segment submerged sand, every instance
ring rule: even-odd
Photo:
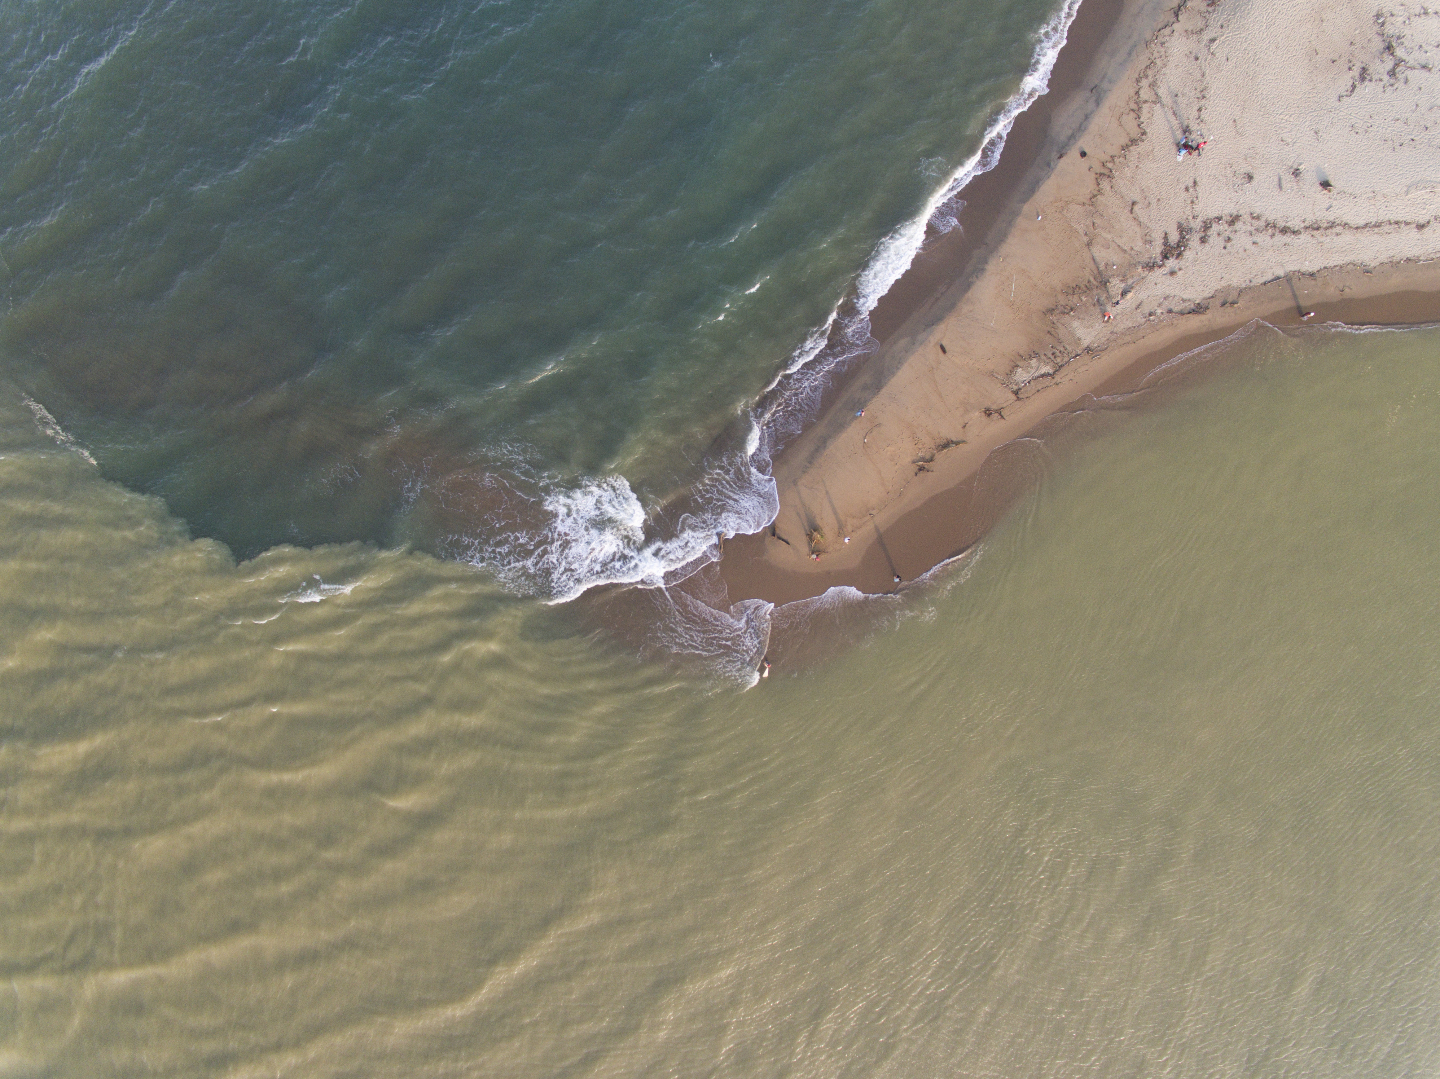
[[[973,544],[1003,507],[1006,494],[981,472],[996,450],[1092,394],[1133,382],[1156,366],[1258,318],[1279,326],[1298,322],[1401,323],[1440,320],[1440,211],[1440,12],[1412,2],[1372,8],[1310,0],[1191,0],[1166,8],[1151,0],[1086,0],[1072,33],[1069,87],[1055,85],[1019,148],[1013,135],[997,172],[1009,199],[991,193],[960,213],[963,238],[934,242],[874,315],[881,346],[839,389],[826,412],[774,462],[781,509],[771,531],[727,543],[722,569],[732,599],[794,600],[846,584],[870,593],[890,590]],[[1207,143],[1201,153],[1176,156],[1184,139]]]

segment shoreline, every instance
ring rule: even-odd
[[[1157,0],[1082,0],[1050,75],[1046,91],[1015,119],[994,167],[973,177],[957,194],[965,204],[956,217],[958,227],[939,235],[927,231],[926,241],[908,269],[880,299],[869,315],[872,335],[884,347],[911,318],[931,307],[959,282],[973,277],[1015,220],[1024,203],[1050,173],[1049,163],[1062,146],[1076,135],[1077,121],[1073,115],[1057,126],[1056,117],[1088,100],[1092,111],[1105,81],[1099,67],[1113,67],[1144,43],[1142,28],[1159,17]]]
[[[1026,488],[1005,476],[999,450],[1091,395],[1122,392],[1174,357],[1222,339],[1256,319],[1281,327],[1310,323],[1413,325],[1440,321],[1440,230],[1427,234],[1440,181],[1404,184],[1431,147],[1396,148],[1369,191],[1347,165],[1374,159],[1377,139],[1354,118],[1396,111],[1395,102],[1372,93],[1332,56],[1302,95],[1323,102],[1326,78],[1340,89],[1332,112],[1352,123],[1349,141],[1315,130],[1329,165],[1300,163],[1274,176],[1278,194],[1260,194],[1255,161],[1287,142],[1286,131],[1240,126],[1247,102],[1274,89],[1254,84],[1287,48],[1310,50],[1317,33],[1393,57],[1387,89],[1431,101],[1435,79],[1394,21],[1371,43],[1356,32],[1357,16],[1325,12],[1316,0],[1288,0],[1280,23],[1289,42],[1256,35],[1274,22],[1272,11],[1238,0],[1211,8],[1187,2],[1163,11],[1145,0],[1084,0],[1071,28],[1082,31],[1060,51],[1049,92],[1018,119],[997,165],[961,191],[963,238],[930,243],[872,313],[880,348],[827,393],[827,407],[773,462],[781,509],[770,530],[729,540],[719,568],[731,601],[755,598],[781,603],[817,596],[835,585],[886,593],[972,546]],[[1218,143],[1188,161],[1174,160],[1179,135],[1193,133]]]
[[[1085,387],[1042,413],[1028,411],[997,420],[977,462],[974,452],[958,467],[937,474],[940,488],[877,518],[869,534],[855,538],[837,556],[826,555],[812,568],[787,566],[765,556],[772,541],[767,532],[728,539],[720,568],[732,599],[760,598],[778,604],[816,597],[831,587],[850,586],[870,595],[895,592],[894,573],[907,583],[971,549],[1029,489],[1024,479],[989,478],[983,489],[978,485],[988,464],[1004,468],[995,456],[1055,418],[1069,414],[1095,398],[1135,392],[1157,370],[1180,356],[1223,341],[1255,322],[1283,329],[1305,326],[1414,327],[1440,323],[1440,261],[1432,265],[1398,264],[1340,268],[1292,282],[1303,300],[1309,300],[1316,316],[1303,321],[1283,278],[1244,292],[1215,318],[1168,322],[1135,339],[1111,347],[1109,361],[1074,375],[1068,386]],[[1372,278],[1381,291],[1356,294]]]

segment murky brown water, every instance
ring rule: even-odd
[[[216,544],[190,541],[159,505],[99,480],[92,467],[42,434],[15,393],[0,416],[0,962],[0,1076],[1410,1076],[1440,1069],[1440,470],[1440,332],[1252,339],[1227,373],[1050,461],[1048,479],[966,565],[906,602],[859,648],[741,694],[639,662],[569,612],[511,598],[468,568],[371,548],[278,549],[237,567]]]

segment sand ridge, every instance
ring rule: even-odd
[[[1134,365],[1221,336],[1252,318],[1295,322],[1308,312],[1349,321],[1422,321],[1437,317],[1440,271],[1440,174],[1440,13],[1417,3],[1390,3],[1376,9],[1311,0],[1185,0],[1162,13],[1143,1],[1130,4],[1110,37],[1138,36],[1142,48],[1101,50],[1086,85],[1111,84],[1097,105],[1080,92],[1055,112],[1042,181],[965,278],[954,282],[903,323],[820,419],[775,462],[781,507],[772,532],[728,547],[724,567],[732,598],[756,595],[782,602],[844,583],[874,592],[917,575],[974,540],[986,521],[967,511],[978,471],[993,451]],[[1177,159],[1177,144],[1187,137],[1205,148]],[[1381,310],[1378,297],[1407,297]]]

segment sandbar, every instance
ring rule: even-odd
[[[1083,0],[1044,96],[1017,122],[995,169],[965,188],[959,230],[934,237],[870,316],[879,347],[832,389],[819,416],[772,463],[781,506],[771,529],[727,541],[720,569],[730,598],[793,602],[845,584],[871,594],[892,591],[976,543],[1023,487],[1022,478],[1007,476],[1001,451],[1085,400],[1134,386],[1161,364],[1258,320],[1277,326],[1332,323],[1397,325],[1440,322],[1440,154],[1440,12],[1412,2],[1374,8],[1312,0]],[[1181,143],[1203,143],[1202,151],[1179,155]]]

